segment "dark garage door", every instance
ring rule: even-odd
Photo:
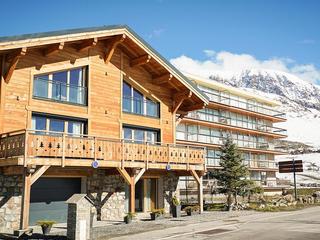
[[[64,202],[67,200],[75,193],[81,193],[81,178],[40,178],[33,184],[31,188],[30,205],[30,214],[29,225],[35,225],[37,221],[42,220],[53,220],[57,222],[67,222],[67,204]]]

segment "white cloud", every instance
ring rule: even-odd
[[[204,54],[209,58],[203,61],[191,58],[184,55],[170,60],[173,65],[185,72],[206,77],[213,75],[220,75],[227,78],[239,74],[244,70],[251,69],[259,69],[280,71],[292,74],[304,80],[315,83],[320,83],[320,69],[318,69],[312,64],[308,64],[302,65],[296,64],[294,60],[287,58],[272,58],[264,60],[260,60],[249,54],[237,54],[225,51],[217,52],[210,50],[204,50]]]
[[[300,44],[314,44],[317,42],[313,39],[304,39],[298,42]]]
[[[162,35],[165,31],[165,29],[161,28],[159,29],[154,29],[148,36],[149,39],[156,37],[158,37]]]

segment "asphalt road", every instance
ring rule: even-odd
[[[141,233],[128,236],[124,236],[117,238],[118,240],[133,239],[179,239],[184,240],[193,239],[206,240],[210,239],[221,240],[287,240],[320,240],[320,207],[314,207],[302,210],[290,212],[268,213],[259,213],[249,216],[242,216],[221,220],[211,222],[197,223],[167,229]]]

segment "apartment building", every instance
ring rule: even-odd
[[[0,38],[1,81],[0,102],[0,232],[11,232],[17,229],[25,229],[43,219],[66,222],[67,208],[65,201],[75,193],[86,193],[93,202],[97,218],[102,220],[113,219],[121,220],[127,212],[147,212],[155,208],[165,208],[169,213],[173,195],[178,195],[177,187],[180,176],[192,176],[197,180],[199,202],[202,210],[202,177],[206,170],[204,146],[175,145],[176,115],[204,108],[209,102],[208,97],[194,84],[167,61],[133,31],[126,26],[107,26],[97,28],[77,29]],[[178,139],[182,141],[180,133],[183,125],[179,125]]]
[[[276,188],[276,177],[277,167],[275,161],[275,155],[285,154],[282,150],[275,148],[274,140],[287,137],[286,130],[273,126],[277,123],[286,121],[286,115],[274,109],[279,103],[256,94],[225,85],[215,81],[206,79],[188,74],[184,74],[195,83],[202,92],[208,96],[210,103],[202,109],[190,112],[180,116],[180,121],[177,127],[176,135],[177,143],[193,146],[201,146],[206,148],[206,165],[208,172],[213,169],[219,169],[220,153],[219,148],[223,143],[228,134],[230,135],[241,151],[244,159],[244,163],[249,167],[250,173],[250,178],[267,191],[274,191]],[[208,174],[204,178],[206,187],[211,189],[215,191],[216,186]],[[188,179],[182,178],[182,190],[185,194]]]

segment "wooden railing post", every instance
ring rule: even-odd
[[[62,138],[62,162],[61,163],[62,167],[65,167],[65,139],[66,135],[67,134],[63,133]]]
[[[121,168],[124,169],[124,139],[121,139],[121,150],[122,154],[121,163]]]
[[[171,160],[170,155],[171,157],[170,148],[170,144],[168,144],[167,148],[168,146],[168,163],[169,165]]]
[[[97,140],[95,136],[94,137],[94,161],[98,160],[97,159]]]
[[[4,147],[5,145],[4,153],[4,157],[6,160],[7,156],[7,152],[8,140],[7,141],[8,137],[8,134],[6,134],[6,136],[4,140]]]
[[[149,159],[149,142],[147,142],[146,145],[146,169],[148,169]]]
[[[189,151],[189,146],[187,146],[187,170],[191,169],[190,168],[190,158],[189,160],[190,156]]]
[[[27,163],[28,147],[28,134],[29,134],[27,130],[25,130],[25,134],[24,145],[24,167],[27,167]]]

